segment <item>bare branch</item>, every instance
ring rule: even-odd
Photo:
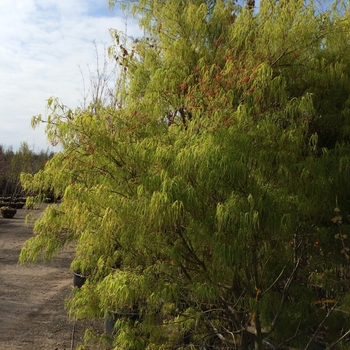
[[[329,350],[333,348],[342,340],[348,335],[350,334],[350,328],[346,333],[337,340],[330,345],[330,346],[325,349],[328,350]]]
[[[319,333],[321,329],[325,323],[326,321],[338,305],[339,303],[339,301],[337,301],[332,307],[332,308],[328,310],[326,315],[322,321],[320,323],[312,336],[309,340],[309,341],[304,349],[305,350],[306,350],[310,347],[312,343],[315,339],[316,337]]]

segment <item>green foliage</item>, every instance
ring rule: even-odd
[[[119,107],[97,105],[72,111],[55,99],[50,99],[47,134],[50,141],[61,145],[62,149],[34,176],[22,175],[22,185],[28,190],[43,193],[49,189],[64,200],[57,206],[50,206],[34,226],[35,236],[26,243],[19,258],[24,262],[50,257],[69,241],[77,242],[72,268],[88,274],[87,283],[66,302],[72,317],[81,318],[107,317],[113,311],[137,310],[141,317],[136,321],[124,318],[117,322],[113,345],[119,349],[147,349],[205,347],[245,347],[249,337],[260,350],[265,339],[271,339],[278,344],[303,348],[322,337],[327,344],[335,343],[349,328],[348,310],[349,288],[348,253],[350,189],[348,170],[350,149],[349,80],[350,67],[349,18],[341,4],[325,12],[317,11],[314,2],[263,0],[257,13],[228,1],[165,1],[142,0],[135,2],[132,10],[139,18],[146,36],[121,47],[118,34],[114,32],[115,46],[109,51],[122,60],[123,72]],[[34,127],[41,120],[39,115],[33,119]]]

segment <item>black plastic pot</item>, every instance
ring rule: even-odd
[[[114,326],[118,319],[123,318],[127,318],[134,322],[140,319],[140,315],[138,311],[134,310],[135,311],[116,311],[112,313],[105,319],[104,328],[105,333],[112,335],[114,332]]]
[[[81,288],[84,284],[86,282],[87,276],[82,275],[74,271],[73,272],[73,283],[74,287],[76,287]]]
[[[5,218],[13,218],[17,212],[17,210],[13,208],[9,207],[1,207],[1,213],[4,219]]]
[[[114,328],[115,324],[118,319],[119,318],[111,316],[106,319],[105,318],[104,327],[104,332],[110,335],[112,335],[114,332]]]
[[[25,202],[17,202],[15,203],[16,205],[16,209],[23,209],[24,205],[25,207]]]

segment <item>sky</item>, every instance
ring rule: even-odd
[[[96,47],[101,66],[104,60],[104,54],[108,46],[112,43],[109,32],[110,28],[121,30],[125,30],[125,23],[127,19],[127,35],[136,36],[142,35],[137,24],[130,18],[126,19],[120,12],[108,10],[108,0],[0,0],[0,145],[17,150],[22,142],[27,142],[29,148],[36,152],[49,150],[56,151],[46,140],[44,123],[33,131],[31,127],[31,117],[40,114],[46,116],[46,101],[51,96],[58,97],[67,107],[74,109],[83,103],[83,74],[86,86],[89,79],[89,71],[96,72]]]

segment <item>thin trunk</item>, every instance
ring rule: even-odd
[[[255,325],[256,331],[255,336],[256,334],[255,345],[255,350],[262,350],[262,342],[263,338],[262,335],[260,319],[259,310],[259,305],[255,316]]]
[[[255,0],[247,0],[247,4],[246,4],[248,9],[251,10],[253,10],[255,7]]]
[[[241,336],[239,349],[242,350],[248,350],[248,346],[249,340],[247,333],[244,330],[241,332]]]
[[[259,336],[258,334],[255,341],[255,350],[261,350],[263,349],[262,344],[262,337],[260,332]]]

